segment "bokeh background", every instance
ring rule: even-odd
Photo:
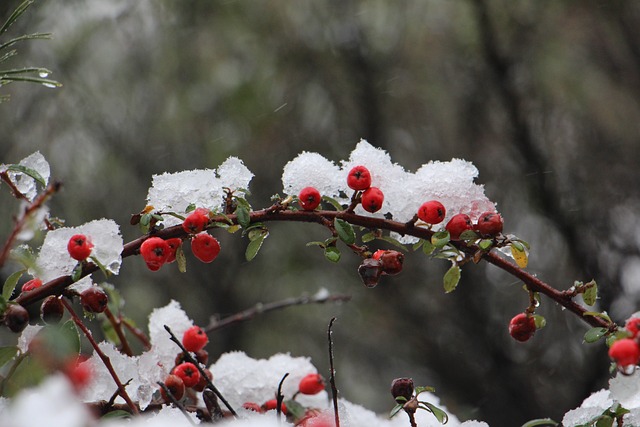
[[[39,31],[53,33],[53,40],[22,43],[11,65],[48,67],[64,86],[54,90],[31,84],[13,84],[0,89],[12,99],[0,105],[0,162],[10,164],[39,149],[51,163],[53,176],[66,184],[51,203],[52,213],[74,226],[103,216],[118,221],[126,242],[140,235],[128,218],[143,207],[152,174],[216,166],[230,155],[240,157],[255,175],[250,201],[257,208],[268,206],[271,195],[281,192],[281,168],[301,151],[315,151],[334,161],[345,159],[361,137],[386,150],[409,171],[431,160],[468,159],[477,166],[488,196],[498,203],[508,230],[532,243],[529,271],[559,288],[568,288],[576,280],[596,279],[601,288],[599,307],[620,323],[636,310],[640,297],[640,101],[640,3],[633,1],[510,0],[294,1],[40,0],[11,28],[10,35]],[[240,349],[257,358],[281,352],[310,356],[321,372],[328,372],[326,327],[335,315],[334,335],[338,384],[343,397],[382,413],[394,406],[388,390],[392,378],[411,375],[418,384],[435,386],[444,404],[461,419],[480,418],[495,427],[513,426],[536,417],[560,418],[589,394],[607,385],[608,365],[604,344],[586,345],[581,339],[588,326],[545,299],[540,309],[549,325],[526,344],[515,343],[507,334],[508,319],[528,306],[527,295],[515,279],[486,264],[465,266],[459,289],[445,296],[440,280],[449,263],[411,254],[403,273],[370,290],[363,287],[357,274],[358,257],[346,252],[338,265],[330,265],[319,250],[304,243],[326,238],[324,229],[312,225],[271,224],[271,233],[258,257],[249,264],[244,259],[245,240],[218,232],[224,250],[216,262],[206,266],[190,258],[186,275],[171,267],[152,274],[138,258],[125,260],[121,275],[110,281],[125,295],[125,312],[144,328],[149,311],[176,298],[196,322],[205,325],[212,314],[227,315],[257,304],[325,289],[353,296],[348,304],[289,308],[214,333],[208,348],[213,360],[222,352]],[[4,190],[0,196],[0,236],[7,236],[17,205]],[[20,2],[5,0],[0,5],[3,19]],[[17,267],[8,264],[0,273],[4,278]],[[2,335],[3,343],[16,338]]]

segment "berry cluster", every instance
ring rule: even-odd
[[[211,373],[208,369],[202,368],[207,377],[202,376],[197,366],[193,363],[187,360],[186,355],[181,352],[176,357],[174,366],[170,373],[165,379],[164,384],[175,400],[179,401],[183,399],[187,394],[189,398],[195,399],[194,392],[202,392],[213,378]],[[193,326],[183,333],[182,344],[187,351],[195,354],[195,360],[201,365],[206,365],[208,361],[208,353],[204,348],[208,342],[208,338],[205,332],[198,326]],[[166,403],[171,403],[171,399],[167,394],[164,388],[160,388],[161,396]]]
[[[627,374],[633,373],[636,367],[640,362],[640,317],[631,317],[625,323],[626,336],[615,341],[609,349],[608,354],[611,359],[615,362],[620,372]]]
[[[496,212],[483,212],[480,216],[477,222],[473,224],[470,218],[467,214],[461,213],[453,216],[446,225],[445,229],[449,232],[451,240],[460,240],[460,236],[466,231],[474,231],[483,237],[493,237],[501,233],[503,229],[503,220],[500,214]]]

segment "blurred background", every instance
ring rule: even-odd
[[[601,288],[599,306],[620,323],[636,310],[640,297],[640,32],[640,3],[632,1],[438,0],[300,2],[101,0],[38,1],[10,30],[12,36],[39,31],[53,33],[53,40],[22,43],[11,65],[48,67],[64,86],[54,90],[31,84],[13,84],[0,89],[12,99],[0,105],[0,163],[16,162],[38,149],[51,162],[52,176],[66,185],[51,203],[52,213],[73,226],[105,216],[119,223],[126,242],[140,235],[128,218],[143,208],[152,173],[216,167],[230,155],[240,157],[254,174],[251,202],[256,209],[270,205],[270,196],[281,191],[281,168],[301,151],[315,151],[336,162],[347,157],[361,137],[389,152],[394,161],[413,171],[430,160],[468,159],[477,166],[488,197],[498,203],[507,230],[532,243],[529,270],[558,288],[569,288],[575,280],[597,280]],[[385,279],[376,289],[365,289],[357,274],[358,257],[346,252],[338,265],[330,265],[319,249],[304,244],[327,237],[323,228],[304,224],[270,224],[271,233],[258,257],[248,264],[244,259],[245,239],[218,231],[223,250],[219,260],[207,266],[198,262],[187,251],[188,272],[182,275],[172,266],[152,274],[138,258],[125,259],[121,274],[111,281],[126,298],[125,313],[145,328],[149,311],[176,298],[196,323],[207,324],[210,315],[228,315],[259,303],[321,290],[352,295],[347,304],[294,307],[216,332],[208,347],[212,361],[224,351],[243,350],[256,359],[280,352],[309,356],[322,373],[328,373],[326,327],[335,315],[334,338],[338,386],[343,397],[384,414],[394,405],[388,390],[393,377],[412,376],[417,384],[434,386],[444,405],[461,419],[482,419],[494,427],[518,425],[533,418],[552,417],[558,421],[592,392],[607,386],[609,365],[604,344],[585,345],[581,338],[589,326],[545,299],[539,311],[549,324],[526,344],[515,343],[506,332],[509,318],[526,308],[529,299],[518,281],[486,263],[465,266],[459,289],[445,296],[441,278],[449,263],[409,254],[402,275]],[[17,205],[4,190],[0,196],[0,236],[7,236]],[[3,21],[19,1],[2,1],[0,15]],[[0,273],[2,280],[18,267],[9,264]],[[5,344],[16,338],[2,335]]]

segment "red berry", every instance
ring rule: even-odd
[[[3,315],[4,317],[4,322],[9,329],[15,333],[19,333],[25,329],[29,322],[29,315],[26,309],[21,305],[11,303],[13,304],[8,304]]]
[[[81,391],[89,384],[93,376],[93,371],[88,363],[80,363],[84,361],[80,357],[79,359],[73,358],[64,365],[62,370],[68,378],[76,391]]]
[[[100,287],[96,286],[91,286],[80,293],[80,301],[82,305],[84,310],[91,313],[100,313],[104,312],[107,307],[108,301],[108,296]]]
[[[245,409],[260,413],[262,412],[262,408],[257,403],[253,402],[246,402],[241,406]]]
[[[262,409],[265,411],[271,410],[275,410],[277,406],[277,401],[276,399],[272,399],[267,401],[262,405]],[[287,408],[284,402],[282,402],[280,407],[282,413],[287,414]]]
[[[391,390],[391,394],[393,395],[394,399],[398,399],[399,397],[403,397],[405,402],[411,399],[413,395],[414,389],[414,381],[410,378],[397,378],[392,381]]]
[[[202,232],[209,223],[209,210],[202,208],[197,208],[186,217],[181,227],[188,233],[192,234],[196,234]]]
[[[365,166],[359,165],[352,168],[349,173],[347,179],[347,183],[350,188],[354,190],[364,190],[368,189],[371,185],[371,175],[368,169]]]
[[[209,341],[207,336],[203,329],[196,325],[195,325],[186,330],[182,339],[182,343],[186,350],[192,352],[196,352],[202,349]]]
[[[398,274],[402,271],[404,256],[402,253],[394,250],[386,250],[381,254],[380,259],[383,274],[392,275]]]
[[[69,255],[74,259],[78,261],[84,260],[89,257],[90,254],[94,245],[93,245],[88,237],[82,234],[76,234],[71,237],[68,243],[67,247]]]
[[[640,317],[632,317],[627,320],[625,325],[625,329],[632,334],[632,338],[633,338],[637,337],[640,331]]]
[[[381,209],[383,204],[384,198],[384,194],[379,188],[375,187],[371,187],[364,191],[361,197],[361,202],[363,209],[371,213],[374,213]]]
[[[328,413],[322,413],[318,414],[313,414],[306,416],[302,419],[298,425],[300,427],[335,427],[335,419],[333,415]]]
[[[176,252],[178,248],[182,245],[182,240],[179,238],[170,238],[172,239],[167,239],[166,241],[170,249],[168,259],[167,257],[166,263],[171,263],[175,261],[176,259]]]
[[[313,374],[309,374],[302,378],[299,384],[298,388],[300,393],[307,395],[314,395],[319,393],[325,389],[325,383],[323,377],[319,374],[315,373]]]
[[[185,385],[182,379],[176,375],[171,374],[165,379],[164,383],[167,388],[176,400],[180,400],[184,396],[185,390]],[[167,395],[164,388],[160,387],[161,394],[166,403],[170,403],[171,399]]]
[[[194,256],[204,263],[210,263],[217,257],[221,249],[220,245],[217,239],[205,232],[203,232],[193,237],[191,241],[191,248]]]
[[[454,215],[445,226],[445,229],[449,232],[451,240],[459,240],[461,234],[465,231],[474,229],[469,216],[465,214],[461,213],[460,214]]]
[[[418,210],[417,214],[419,219],[429,224],[437,224],[441,223],[444,219],[446,215],[446,210],[443,204],[435,200],[431,200],[433,201],[428,201],[422,204]]]
[[[170,254],[171,250],[167,242],[161,238],[157,237],[150,237],[143,242],[140,247],[140,252],[148,268],[153,271],[157,271],[167,260]]]
[[[200,380],[201,375],[199,371],[193,363],[185,362],[180,364],[174,368],[172,374],[176,375],[182,379],[186,388],[195,386]]]
[[[478,233],[484,236],[494,236],[502,232],[503,228],[503,220],[500,214],[496,212],[484,212],[479,218],[475,228]]]
[[[615,341],[610,348],[608,352],[609,356],[618,366],[623,368],[629,366],[637,365],[640,360],[640,347],[634,339],[628,338]]]
[[[529,315],[526,313],[520,313],[512,318],[509,324],[509,332],[512,337],[517,341],[524,342],[530,339],[534,334],[536,330],[535,320],[533,316]]]
[[[22,292],[27,292],[33,290],[42,286],[42,282],[39,278],[35,278],[23,284],[22,288]]]
[[[46,298],[41,305],[41,317],[44,322],[48,324],[55,324],[59,323],[63,316],[64,312],[64,307],[58,296],[51,295]]]
[[[321,196],[319,192],[316,188],[312,187],[304,187],[300,192],[298,198],[299,198],[299,202],[302,208],[307,211],[312,211],[316,209],[319,205],[321,201]]]

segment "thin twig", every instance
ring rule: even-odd
[[[261,303],[257,304],[253,307],[221,319],[211,318],[208,326],[204,328],[207,333],[218,330],[236,323],[247,321],[252,319],[258,315],[273,311],[278,310],[297,305],[316,304],[320,304],[338,302],[345,302],[351,299],[351,295],[338,294],[318,295],[310,296],[304,294],[298,297],[293,297],[270,303]]]
[[[134,414],[138,414],[139,410],[138,409],[129,396],[125,388],[114,369],[109,358],[100,348],[93,338],[91,333],[74,311],[69,302],[65,298],[61,298],[62,303],[70,314],[75,323],[80,329],[86,337],[104,364],[117,386],[120,396],[124,399],[128,406]]]
[[[338,391],[335,382],[335,376],[334,359],[333,350],[332,331],[332,327],[337,317],[333,317],[330,321],[328,328],[327,334],[328,338],[329,360],[330,364],[330,381],[334,411],[335,427],[340,427],[340,423],[338,407],[338,401],[337,397]]]
[[[282,393],[282,386],[285,380],[289,375],[289,373],[285,373],[278,385],[276,397],[276,410],[277,420],[280,421],[281,419],[281,414],[282,410],[281,406],[284,399],[284,395]]]
[[[120,318],[120,322],[141,342],[146,350],[151,350],[151,344],[147,336],[140,329],[133,326],[130,322],[125,319]]]
[[[122,329],[122,324],[118,318],[117,320],[108,307],[106,307],[104,313],[112,326],[118,337],[120,341],[121,345],[121,350],[125,355],[130,356],[134,356],[131,348]]]
[[[168,388],[164,382],[158,381],[157,383],[164,391],[167,396],[171,401],[183,414],[189,421],[191,425],[196,425],[184,407],[175,397]]]
[[[200,375],[204,377],[207,383],[207,387],[213,391],[216,395],[223,403],[235,418],[237,414],[228,402],[215,386],[206,374],[204,370],[196,360],[192,357],[190,353],[177,338],[168,325],[164,325],[165,330],[170,334],[170,339],[179,346],[184,354],[183,356],[185,360],[192,363],[196,366],[200,373]]]

